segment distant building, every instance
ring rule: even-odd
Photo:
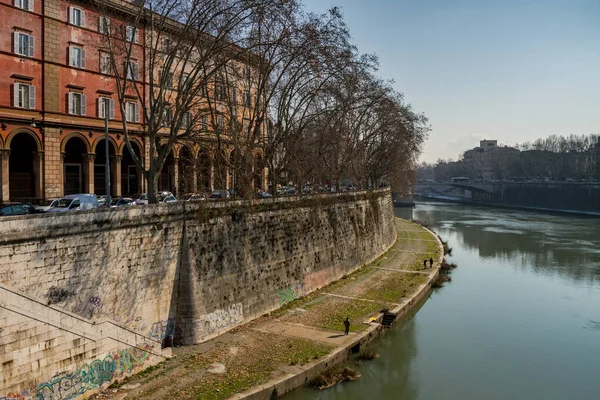
[[[473,179],[487,181],[508,179],[510,165],[519,154],[519,150],[511,147],[503,146],[498,146],[497,140],[481,140],[479,146],[465,152],[463,156],[463,160],[465,167],[465,172]]]

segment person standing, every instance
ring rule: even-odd
[[[345,321],[342,323],[344,323],[345,331],[344,335],[348,335],[349,331],[350,325],[349,317],[346,317]]]
[[[423,263],[423,268],[426,269],[427,267],[427,259],[425,259]]]
[[[430,267],[431,269],[433,265],[433,258],[431,258],[429,259]]]

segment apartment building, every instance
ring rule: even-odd
[[[111,70],[101,44],[107,28],[107,18],[98,12],[94,1],[35,0],[0,0],[0,10],[6,23],[0,27],[0,65],[4,72],[0,76],[0,201],[37,201],[74,193],[106,194],[106,167],[110,165],[111,195],[116,196],[143,192],[147,187],[142,175],[125,144],[122,119],[126,119],[133,151],[147,164],[149,156],[149,144],[144,132],[144,118],[140,110],[140,100],[134,96],[127,100],[123,116],[119,109]],[[230,188],[236,179],[225,163],[215,166],[215,148],[208,133],[204,143],[177,143],[169,155],[160,175],[159,189],[180,193]],[[111,19],[118,19],[127,26],[127,34],[133,45],[129,72],[143,94],[147,87],[146,52],[144,26],[127,25],[131,19],[126,1],[104,2],[115,6],[109,10]],[[109,113],[109,156],[105,151],[105,113]],[[267,170],[259,169],[254,185],[264,188]],[[221,89],[212,86],[205,96],[216,96]],[[242,105],[250,95],[244,91],[240,96]],[[233,148],[228,148],[224,157],[233,157]]]

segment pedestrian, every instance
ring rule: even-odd
[[[431,258],[429,259],[430,267],[431,269],[433,265],[433,258]]]
[[[344,323],[345,331],[345,335],[348,335],[349,331],[350,325],[349,317],[346,317],[345,321],[342,323]]]
[[[427,260],[425,259],[423,263],[423,266],[425,270],[427,267]]]

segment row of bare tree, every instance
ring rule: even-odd
[[[412,111],[391,83],[376,77],[377,60],[375,56],[360,54],[350,42],[350,35],[339,10],[335,8],[322,15],[307,13],[300,2],[292,0],[152,0],[127,2],[127,19],[115,18],[115,5],[123,1],[98,1],[99,21],[106,66],[113,76],[121,115],[130,117],[122,118],[126,145],[147,182],[150,201],[154,202],[161,171],[175,144],[182,143],[209,148],[213,156],[215,170],[229,169],[239,195],[250,196],[255,188],[257,170],[268,168],[271,191],[281,181],[330,183],[339,186],[343,180],[362,185],[376,185],[383,181],[399,184],[415,169],[417,156],[428,131],[427,118]],[[146,135],[149,145],[146,162],[134,152],[130,144],[133,137],[140,134]],[[142,131],[133,131],[135,117],[142,123]],[[139,109],[131,104],[135,98]]]

